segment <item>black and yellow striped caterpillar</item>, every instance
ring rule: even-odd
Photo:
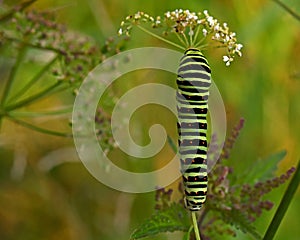
[[[211,84],[211,71],[206,59],[200,51],[201,50],[191,48],[186,50],[183,57],[181,58],[178,71],[177,82],[178,89],[176,98],[177,100],[178,122],[177,124],[179,137],[178,141],[182,175],[183,179],[185,195],[185,206],[191,211],[199,211],[206,199],[207,185],[207,118],[208,104],[209,88]]]
[[[221,24],[205,10],[197,13],[189,10],[176,9],[176,10],[166,12],[163,17],[159,16],[153,17],[146,13],[140,12],[129,16],[122,22],[118,34],[130,36],[132,26],[136,26],[144,32],[177,48],[185,51],[184,55],[181,59],[178,71],[177,83],[178,87],[177,96],[178,120],[178,131],[179,137],[178,142],[182,173],[185,191],[185,205],[192,213],[194,227],[197,240],[197,224],[195,215],[195,211],[199,211],[206,199],[207,185],[207,119],[209,88],[211,84],[211,71],[207,61],[200,50],[208,48],[218,48],[223,47],[227,49],[226,55],[223,55],[223,60],[228,67],[233,60],[235,55],[242,56],[241,50],[242,44],[237,43],[236,33],[230,31],[226,23]],[[151,23],[152,29],[162,29],[163,37],[143,27],[143,23]],[[167,35],[175,34],[180,44],[166,39]]]

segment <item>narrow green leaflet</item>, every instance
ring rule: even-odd
[[[273,218],[271,223],[268,228],[263,239],[264,240],[268,240],[273,239],[282,221],[297,190],[300,184],[300,162],[299,160],[296,170],[292,179],[290,182],[288,187],[281,201]]]
[[[276,3],[286,11],[292,16],[299,21],[300,21],[300,16],[297,12],[293,11],[293,9],[284,4],[282,1],[276,0],[272,0]]]
[[[188,232],[185,233],[182,240],[190,240],[191,233],[193,229],[193,225],[192,227],[191,225],[188,231]]]
[[[172,204],[171,206],[165,209],[156,212],[148,219],[137,228],[131,235],[131,239],[139,239],[144,237],[151,236],[164,232],[182,231],[187,232],[189,229],[191,224],[190,221],[188,211],[179,204]]]
[[[287,153],[286,150],[283,150],[271,155],[264,159],[261,159],[257,161],[253,164],[252,168],[249,169],[245,175],[241,178],[244,183],[252,184],[257,182],[260,181],[264,181],[273,177],[275,176],[273,175],[277,168],[277,164],[285,157]]]
[[[170,136],[168,134],[167,139],[167,141],[170,146],[175,154],[177,153],[177,146],[176,145]]]
[[[184,240],[189,240],[190,238],[190,232],[188,232],[184,234],[183,239]]]

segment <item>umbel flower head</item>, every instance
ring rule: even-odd
[[[221,47],[226,49],[226,53],[223,57],[223,60],[228,67],[236,55],[241,57],[242,55],[241,48],[242,50],[243,45],[237,42],[236,33],[230,31],[226,23],[220,23],[205,10],[202,12],[195,13],[188,10],[177,9],[175,10],[166,12],[163,17],[159,16],[154,17],[142,12],[138,12],[133,15],[127,16],[125,20],[121,22],[121,26],[118,32],[121,35],[125,35],[130,36],[133,26],[137,26],[137,27],[153,36],[154,36],[179,48],[184,50],[190,48],[194,48],[203,49],[209,47]],[[148,29],[143,27],[144,24],[150,24],[152,29],[162,29],[162,34],[161,36]],[[176,36],[180,43],[180,45],[174,42],[167,40],[166,37],[172,34]]]

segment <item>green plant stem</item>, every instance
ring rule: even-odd
[[[196,212],[191,212],[193,225],[195,235],[196,239],[197,240],[201,240],[200,236],[199,231],[197,220],[197,217]]]
[[[199,33],[200,29],[200,28],[198,25],[196,32],[194,36],[194,38],[192,42],[192,45],[190,46],[194,47],[196,43]]]
[[[186,44],[184,41],[176,31],[175,34],[176,35],[178,39],[183,45],[184,46],[187,48],[189,46],[187,45]]]
[[[9,115],[15,118],[23,117],[28,118],[35,118],[49,116],[54,116],[58,115],[69,114],[72,112],[73,106],[69,106],[71,107],[64,107],[66,108],[45,111],[35,112],[27,112],[29,111],[23,112],[17,111],[15,112],[13,111],[9,113]]]
[[[188,239],[190,239],[190,236],[192,231],[194,227],[192,226],[191,226],[188,231],[187,234]]]
[[[58,87],[59,86],[63,83],[61,82],[56,82],[56,83],[52,85],[38,93],[27,98],[16,103],[9,105],[4,108],[6,112],[8,112],[22,107],[27,105],[31,103],[47,96],[53,93],[53,91],[56,91]]]
[[[175,144],[169,135],[167,135],[167,139],[168,143],[175,154],[177,154],[177,148]]]
[[[206,40],[211,38],[212,37],[212,33],[211,31],[207,33],[207,35],[200,39],[197,44],[196,43],[194,47],[199,49],[199,50],[204,48],[210,44],[204,44],[202,43],[206,41]]]
[[[271,223],[268,228],[263,239],[264,240],[271,240],[273,239],[286,212],[300,183],[300,162],[299,160],[297,167],[297,168],[291,180],[283,197],[271,222]]]
[[[27,92],[27,90],[31,88],[46,72],[56,61],[58,58],[58,56],[56,56],[37,73],[28,83],[15,94],[9,98],[9,101],[11,101],[15,99],[19,98]]]
[[[15,79],[17,71],[26,54],[26,47],[23,47],[25,46],[21,44],[20,47],[20,51],[19,49],[18,54],[15,62],[11,70],[5,85],[1,99],[1,106],[3,107],[11,90],[11,88]]]
[[[8,118],[9,119],[17,124],[35,131],[40,132],[46,134],[48,134],[61,137],[66,137],[71,138],[73,135],[70,133],[66,133],[54,131],[47,129],[41,128],[34,125],[21,120],[14,117],[8,114],[6,115]]]
[[[29,42],[24,41],[19,39],[7,36],[5,36],[5,40],[6,39],[10,41],[20,43],[25,45],[29,47],[43,50],[48,50],[62,55],[66,54],[61,50],[53,47],[46,46],[42,46],[33,44]]]
[[[193,45],[192,31],[192,28],[190,27],[189,39],[190,39],[189,47],[192,47]]]
[[[49,46],[43,46],[34,44],[23,40],[8,36],[5,35],[4,38],[5,39],[9,41],[16,42],[32,48],[43,50],[46,50],[54,52],[58,54],[63,55],[65,56],[67,53],[75,55],[82,55],[87,54],[83,51],[69,51],[67,52],[58,48],[53,47]]]
[[[146,33],[160,40],[165,42],[178,48],[182,50],[185,50],[185,48],[179,45],[164,38],[159,36],[156,34],[155,34],[141,26],[137,25],[138,29],[139,28]]]
[[[0,127],[1,129],[2,121],[3,118],[6,114],[6,112],[4,108],[5,104],[6,101],[12,86],[18,69],[26,53],[26,48],[21,43],[20,48],[16,60],[10,72],[3,91],[0,102]]]
[[[296,19],[299,21],[300,21],[300,15],[298,14],[286,5],[280,1],[278,0],[272,0],[284,9],[291,15]]]
[[[191,47],[189,45],[189,41],[184,33],[182,34],[183,36],[183,38],[186,43],[186,46],[189,47]]]

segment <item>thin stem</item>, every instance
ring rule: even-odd
[[[186,43],[186,46],[189,46],[189,42],[185,34],[182,34],[184,39]]]
[[[188,47],[184,41],[176,31],[175,34],[181,43],[187,48]]]
[[[56,83],[52,85],[38,93],[27,98],[16,103],[9,105],[4,108],[6,112],[22,107],[31,103],[37,100],[47,96],[51,94],[55,88],[56,88],[62,84],[62,82],[56,82]]]
[[[195,235],[196,239],[197,240],[201,240],[198,227],[196,212],[191,212],[193,225]]]
[[[23,40],[8,36],[5,36],[5,40],[6,39],[10,41],[16,42],[27,46],[30,47],[43,50],[47,50],[55,52],[59,54],[65,55],[64,54],[66,53],[61,50],[53,47],[45,46],[36,45],[32,43],[24,41]]]
[[[300,182],[300,162],[299,160],[297,167],[297,168],[288,186],[284,195],[270,224],[267,230],[263,239],[264,240],[271,240],[273,239],[286,212],[292,200],[295,193],[296,192]]]
[[[166,39],[157,35],[158,34],[155,34],[139,25],[136,26],[146,33],[156,38],[169,44],[182,50],[184,50],[186,49],[181,46]]]
[[[26,47],[22,44],[20,44],[20,50],[19,50],[17,58],[10,72],[4,88],[0,103],[0,126],[1,128],[3,118],[6,114],[6,113],[5,109],[4,111],[5,103],[10,92],[12,86],[18,69],[26,53]]]
[[[5,36],[5,39],[22,44],[26,46],[31,47],[36,49],[47,50],[51,51],[64,56],[68,53],[65,51],[58,48],[53,47],[49,46],[43,46],[34,44],[29,42],[23,41],[23,40],[8,36]],[[76,55],[83,55],[87,54],[83,51],[69,51],[67,52],[71,54]]]
[[[12,116],[8,114],[7,116],[9,119],[17,124],[30,129],[32,130],[46,134],[55,135],[53,136],[68,137],[68,138],[72,137],[72,134],[70,133],[66,133],[54,131],[47,129],[41,128],[34,125],[26,122],[19,119],[17,119]]]
[[[299,21],[300,21],[300,15],[298,14],[286,5],[280,1],[278,0],[272,0],[284,9],[291,15],[296,19]]]
[[[187,234],[189,236],[191,235],[191,231],[192,231],[194,227],[192,226],[191,226],[188,231]],[[190,239],[191,238],[189,238],[189,239]]]
[[[108,6],[102,1],[92,0],[94,1],[87,1],[89,7],[91,12],[94,16],[95,21],[98,26],[98,31],[100,31],[102,35],[103,36],[107,36],[107,37],[114,34],[114,32],[112,32],[115,28],[112,17],[109,13]],[[98,17],[101,16],[101,18]]]
[[[193,41],[192,37],[193,33],[193,31],[191,27],[190,28],[189,34],[190,42],[190,47],[192,47]]]
[[[21,43],[20,47],[21,49],[19,50],[17,58],[11,70],[5,86],[1,100],[1,105],[4,106],[8,96],[10,92],[14,81],[16,77],[17,70],[18,70],[21,63],[23,59],[26,54],[26,47],[24,47]]]
[[[204,44],[198,47],[199,50],[203,50],[207,48],[209,45],[210,44]]]
[[[200,27],[197,27],[197,28],[192,44],[192,46],[195,46],[200,30]]]
[[[216,46],[212,46],[212,48],[227,48],[223,45],[214,45]]]
[[[210,36],[208,35],[212,35],[211,32],[210,33],[206,33],[208,34],[198,42],[195,46],[195,48],[200,48],[201,44]]]
[[[47,10],[47,11],[52,12],[56,12],[64,10],[67,8],[78,6],[76,2],[72,2],[74,3],[68,3],[61,5],[55,6],[48,9]]]
[[[206,38],[204,38],[200,40],[195,46],[195,48],[202,48],[199,46],[203,46],[201,44],[203,43]],[[207,44],[206,43],[206,45],[207,45]]]
[[[12,101],[14,99],[20,98],[24,93],[34,85],[46,72],[56,61],[58,58],[58,56],[56,56],[35,75],[28,83],[15,94],[9,98],[9,101]]]
[[[21,117],[32,118],[36,118],[48,116],[69,114],[72,112],[73,106],[69,106],[71,107],[67,107],[57,110],[52,110],[36,112],[22,112],[18,111],[14,112],[13,111],[9,113],[9,115],[16,118]]]
[[[168,143],[175,154],[177,154],[177,148],[175,144],[169,135],[167,135],[167,139]]]

